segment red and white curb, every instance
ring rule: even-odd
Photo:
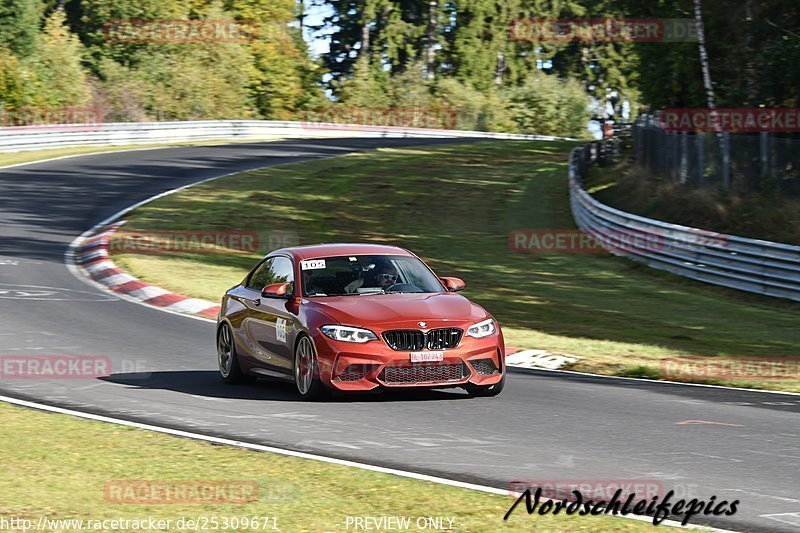
[[[108,250],[110,238],[126,221],[120,221],[97,231],[83,240],[75,249],[74,263],[83,275],[105,287],[112,292],[141,302],[147,305],[164,309],[168,311],[211,319],[217,319],[220,308],[218,304],[205,300],[187,297],[144,282],[118,268],[110,258]]]
[[[506,350],[506,365],[511,366],[525,368],[543,369],[556,370],[573,364],[579,361],[579,357],[562,354],[558,354],[543,350],[515,348],[510,348]]]

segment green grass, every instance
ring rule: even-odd
[[[323,532],[346,531],[346,516],[434,516],[455,518],[454,530],[462,532],[527,531],[651,531],[652,524],[610,517],[528,516],[522,506],[505,522],[501,519],[514,500],[506,496],[494,495],[330,464],[209,444],[147,431],[25,409],[0,402],[0,457],[4,473],[0,478],[0,517],[19,517],[37,522],[38,518],[99,520],[110,519],[142,520],[151,517],[172,521],[173,527],[181,517],[215,516],[219,518],[275,516],[280,532]],[[161,482],[257,482],[259,500],[243,504],[219,503],[189,504],[121,503],[105,501],[104,486],[126,480]]]
[[[301,243],[365,241],[405,246],[425,258],[440,275],[460,276],[467,282],[466,295],[487,308],[499,319],[509,345],[581,356],[572,369],[609,374],[629,374],[634,367],[639,375],[658,376],[663,358],[707,356],[726,358],[800,355],[799,306],[686,280],[605,254],[518,254],[508,251],[508,233],[514,229],[573,229],[566,182],[568,142],[482,142],[470,144],[382,150],[244,173],[194,187],[139,208],[129,216],[128,230],[187,230],[208,229],[277,230],[297,232]],[[259,257],[255,254],[115,255],[116,263],[144,280],[188,295],[217,301],[225,290],[240,281]],[[694,380],[743,386],[800,391],[798,375],[779,381],[751,378],[710,380],[702,375]]]

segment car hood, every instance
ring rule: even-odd
[[[437,293],[435,294],[384,294],[319,298],[308,299],[305,304],[313,307],[336,320],[341,324],[359,327],[363,326],[392,324],[398,327],[416,327],[416,322],[421,321],[429,322],[429,327],[436,327],[451,323],[477,322],[487,316],[486,311],[463,296],[451,293]]]

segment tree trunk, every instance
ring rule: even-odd
[[[723,133],[719,122],[716,118],[714,111],[716,108],[716,102],[711,78],[703,24],[701,0],[694,0],[695,21],[698,38],[698,46],[704,85],[706,94],[707,105],[710,111],[709,116],[714,123],[714,127],[720,147],[722,174],[721,179],[723,188],[727,190],[730,186],[729,145],[727,133]]]
[[[361,45],[359,53],[359,57],[367,61],[369,52],[370,44],[370,20],[365,19],[362,26],[361,33]]]
[[[298,19],[299,27],[301,35],[303,35],[304,28],[305,12],[305,0],[298,0]]]
[[[715,98],[711,79],[703,25],[701,0],[694,0],[695,21],[698,40],[698,44],[703,80],[706,94],[707,104],[710,110],[716,109]]]
[[[752,0],[747,0],[745,4],[745,48],[744,52],[745,58],[745,77],[748,99],[747,106],[755,106],[757,97],[755,67],[755,59],[756,55],[753,49],[753,25]]]
[[[438,4],[439,0],[429,0],[428,21],[426,32],[426,55],[425,59],[426,69],[426,76],[427,80],[432,81],[435,76],[436,37],[438,13]]]

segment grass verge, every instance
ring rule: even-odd
[[[346,531],[347,516],[445,517],[454,519],[454,531],[650,531],[652,524],[616,518],[539,515],[529,516],[519,507],[506,523],[501,519],[512,503],[511,497],[493,495],[347,467],[205,443],[136,429],[25,409],[0,402],[0,459],[6,474],[0,477],[0,516],[8,520],[14,517],[30,520],[36,525],[41,515],[53,520],[84,520],[85,531],[91,520],[171,520],[169,531],[194,530],[178,527],[180,518],[196,520],[200,517],[216,518],[218,525],[242,517],[262,517],[257,527],[221,527],[218,531],[268,531],[311,532]],[[219,495],[204,503],[154,503],[146,500],[144,487],[171,484],[178,481],[223,486],[222,482],[257,484],[259,497],[247,504],[222,502]],[[108,499],[122,494],[143,496],[145,501],[130,504]],[[136,493],[105,488],[121,486],[122,481],[141,482]],[[79,531],[75,524],[51,524],[50,531]],[[102,531],[153,530],[146,526],[140,529],[103,526]]]
[[[463,277],[467,283],[467,296],[489,309],[500,321],[509,345],[575,355],[582,358],[572,369],[613,375],[633,375],[800,392],[798,365],[782,370],[782,379],[773,379],[765,371],[736,367],[737,374],[726,373],[723,362],[740,365],[748,359],[800,356],[800,329],[797,324],[799,306],[700,283],[650,269],[624,259],[602,254],[521,254],[509,252],[508,237],[512,229],[545,229],[555,231],[573,228],[568,199],[566,159],[572,143],[519,141],[389,149],[242,173],[185,190],[139,208],[130,214],[127,230],[245,230],[294,232],[302,243],[367,241],[405,246],[426,259],[439,274]],[[239,253],[209,254],[172,253],[168,255],[117,254],[114,259],[120,267],[149,282],[183,294],[216,301],[227,288],[241,281],[260,255]],[[668,374],[667,360],[682,357],[717,363],[681,377]]]

